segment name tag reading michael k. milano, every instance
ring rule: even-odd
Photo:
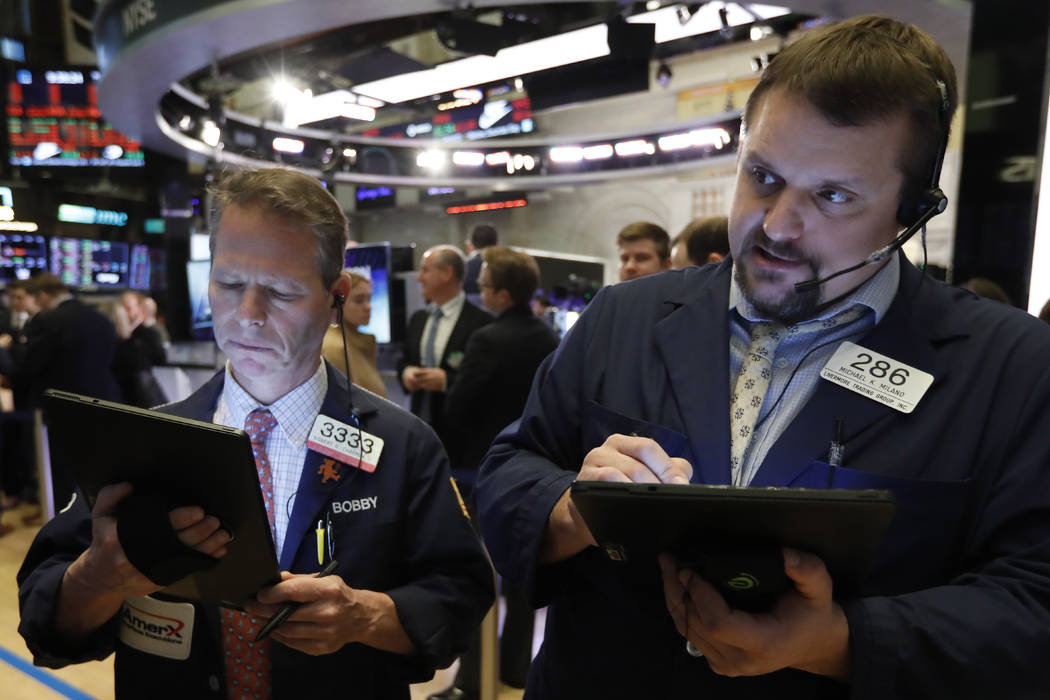
[[[839,347],[821,371],[822,378],[879,402],[904,413],[911,413],[933,382],[932,375],[846,340]]]
[[[315,420],[307,440],[307,446],[311,449],[348,465],[360,468],[368,473],[375,472],[384,444],[383,439],[358,428],[321,414]]]

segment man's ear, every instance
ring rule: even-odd
[[[662,260],[662,270],[668,270],[672,268],[672,259],[669,255],[668,257]]]
[[[342,305],[345,301],[348,295],[350,286],[350,281],[346,275],[340,274],[336,281],[332,285],[329,290],[329,298],[332,302],[331,308],[330,319],[331,324],[337,323]],[[341,298],[341,303],[335,303]]]

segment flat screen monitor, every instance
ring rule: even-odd
[[[390,243],[358,245],[347,250],[345,258],[345,268],[370,279],[372,284],[372,308],[370,322],[367,326],[359,328],[362,332],[374,335],[378,343],[391,343]]]
[[[50,241],[50,271],[61,278],[65,284],[77,287],[128,287],[129,263],[129,249],[127,243],[101,240],[52,237]]]
[[[186,263],[190,314],[190,334],[193,339],[206,340],[213,338],[212,325],[212,316],[208,294],[208,290],[210,267],[210,261],[190,261]]]
[[[150,288],[153,290],[165,290],[168,288],[167,267],[167,256],[164,249],[156,248],[149,248],[150,280]]]
[[[5,283],[17,280],[25,280],[36,273],[47,269],[47,248],[43,236],[34,234],[0,233],[0,282]]]
[[[205,261],[210,260],[210,236],[206,233],[192,233],[190,236],[190,248],[189,259],[192,261]]]
[[[148,246],[141,244],[135,244],[131,248],[129,267],[129,279],[128,286],[134,290],[148,291],[151,287],[151,275],[150,252]]]
[[[140,144],[118,132],[102,117],[98,105],[96,84],[100,77],[98,69],[65,67],[53,69],[11,67],[7,73],[7,125],[10,163],[24,167],[40,166],[53,167],[140,167],[144,165],[144,156]]]

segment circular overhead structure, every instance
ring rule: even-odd
[[[746,37],[750,25],[786,15],[785,8],[715,2],[700,6],[665,7],[676,20],[664,27],[647,15],[594,22],[562,34],[513,43],[528,36],[531,27],[519,22],[514,39],[477,29],[487,27],[450,8],[447,0],[415,0],[410,8],[384,0],[225,0],[181,0],[177,3],[155,0],[111,0],[100,7],[95,19],[95,43],[102,75],[98,101],[112,125],[152,149],[183,157],[188,151],[219,162],[255,166],[284,163],[331,180],[398,186],[482,186],[498,189],[530,189],[661,174],[695,168],[704,159],[731,157],[736,147],[738,113],[731,111],[706,120],[552,140],[527,135],[504,139],[482,138],[494,134],[529,134],[533,128],[528,99],[520,76],[533,67],[547,68],[614,55],[627,57],[645,66],[642,78],[648,81],[648,63],[655,42],[675,40],[700,24],[702,11],[718,19],[722,37],[736,28]],[[444,45],[478,54],[462,61],[487,66],[479,85],[466,90],[444,81],[447,65],[408,74],[418,79],[414,86],[402,75],[318,96],[284,87],[318,109],[322,98],[337,101],[335,114],[366,119],[379,106],[446,92],[453,109],[476,103],[479,111],[465,129],[437,138],[387,138],[316,127],[307,115],[304,128],[292,121],[241,113],[224,107],[222,96],[238,85],[218,68],[266,46],[284,47],[343,28],[429,14],[442,17],[436,33]],[[410,126],[427,135],[446,129],[449,113]],[[500,9],[502,1],[476,0],[471,11]],[[543,6],[539,0],[518,0],[514,7]],[[596,5],[576,0],[565,5]],[[559,52],[577,52],[565,60]]]

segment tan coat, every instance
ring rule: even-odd
[[[353,383],[383,397],[387,397],[387,391],[376,367],[377,349],[375,336],[359,332],[356,328],[346,327],[347,350],[352,371],[347,372],[340,330],[338,326],[328,328],[323,341],[322,354],[334,367],[348,376]]]

